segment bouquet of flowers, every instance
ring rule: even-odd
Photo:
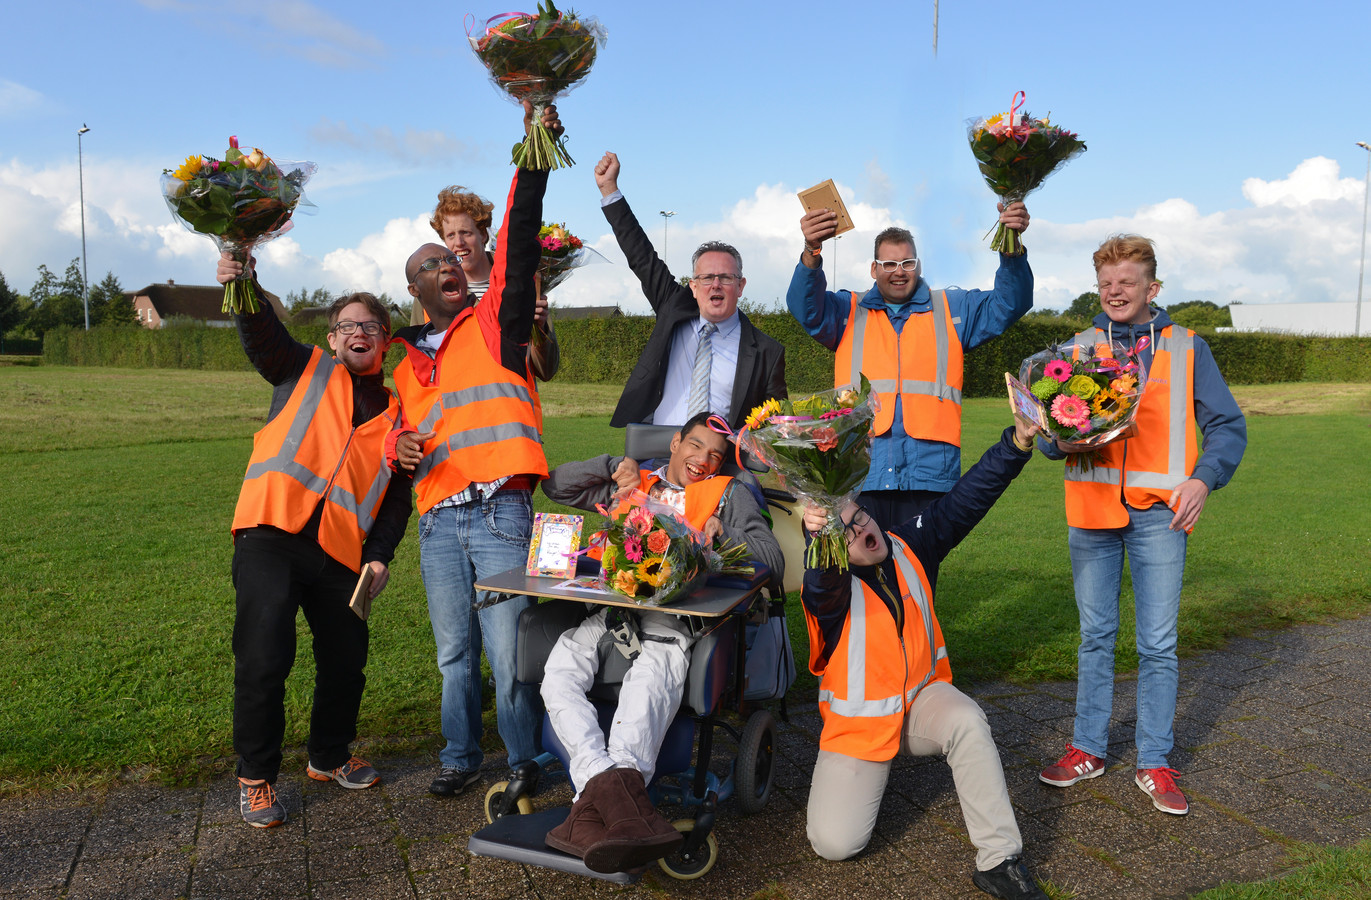
[[[530,100],[534,106],[534,121],[525,140],[513,149],[513,163],[531,169],[546,170],[574,164],[561,139],[556,140],[541,124],[541,112],[552,101],[578,85],[589,73],[606,35],[604,28],[594,19],[581,17],[570,11],[563,13],[556,8],[552,0],[540,0],[537,14],[503,13],[487,20],[485,32],[467,36],[477,56],[489,71],[493,82],[517,101]]]
[[[712,546],[703,533],[695,530],[672,508],[636,490],[614,514],[599,506],[607,521],[604,530],[591,537],[592,546],[601,546],[601,577],[611,590],[649,606],[663,605],[679,598],[694,588],[710,573],[751,576],[754,570],[745,545],[721,540]]]
[[[1058,167],[1086,150],[1086,145],[1076,134],[1049,123],[1048,118],[1036,119],[1018,111],[1025,94],[1021,91],[1016,94],[1009,114],[1000,113],[987,119],[978,119],[969,123],[968,137],[972,152],[990,189],[1002,198],[1005,204],[1022,200],[1035,189]],[[1024,253],[1018,233],[1001,224],[996,229],[990,248],[1013,257]]]
[[[1068,452],[1087,454],[1116,440],[1130,435],[1147,376],[1137,354],[1147,345],[1145,336],[1138,346],[1130,350],[1118,341],[1100,341],[1091,350],[1069,342],[1051,347],[1023,360],[1019,378],[1044,406],[1047,436],[1060,442]],[[1088,455],[1079,461],[1088,468],[1090,459]]]
[[[604,261],[604,257],[596,251],[583,245],[581,239],[567,230],[564,223],[544,224],[539,231],[541,254],[538,270],[543,291],[549,291],[566,280],[574,269],[597,260]]]
[[[246,154],[239,149],[236,137],[231,137],[223,161],[191,154],[176,170],[164,170],[161,180],[163,196],[172,213],[188,230],[211,237],[220,248],[231,253],[236,260],[245,263],[253,247],[285,233],[292,226],[291,217],[298,207],[313,207],[303,196],[303,186],[318,168],[311,162],[277,162],[257,148]],[[226,285],[223,312],[256,312],[260,306],[249,273]]]
[[[829,511],[827,527],[815,537],[807,552],[806,562],[810,567],[847,566],[847,544],[839,513],[845,503],[856,496],[870,469],[870,428],[879,404],[865,375],[858,389],[831,390],[792,400],[770,399],[749,414],[737,444],[774,469],[785,488],[799,497]]]

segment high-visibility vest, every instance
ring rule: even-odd
[[[1168,504],[1173,490],[1192,475],[1198,456],[1193,389],[1194,332],[1174,324],[1164,328],[1156,341],[1147,381],[1134,422],[1136,435],[1099,448],[1087,469],[1071,458],[1065,468],[1065,503],[1068,524],[1073,527],[1099,529],[1124,527],[1129,523],[1128,508],[1145,509],[1159,503]],[[1095,352],[1096,343],[1107,340],[1105,333],[1093,327],[1076,335],[1077,352]]]
[[[845,330],[835,353],[835,387],[859,384],[862,373],[867,376],[880,403],[872,428],[873,435],[887,434],[892,427],[896,401],[901,404],[904,430],[913,438],[948,443],[959,447],[963,377],[963,349],[950,313],[945,290],[933,293],[930,313],[912,313],[897,334],[886,312],[865,308],[858,293],[851,292],[851,305]]]
[[[383,499],[391,474],[385,459],[385,438],[399,422],[399,405],[393,395],[385,412],[353,428],[353,381],[346,367],[316,347],[285,407],[255,435],[253,449],[233,519],[233,532],[266,524],[294,534],[302,530],[322,500],[323,504],[318,536],[319,544],[329,556],[360,573],[362,548]]]
[[[408,419],[421,432],[436,431],[436,435],[426,443],[423,457],[415,469],[414,483],[420,515],[474,483],[489,483],[505,477],[523,474],[545,477],[548,473],[526,368],[520,373],[512,372],[492,356],[475,315],[460,316],[449,328],[435,359],[406,343],[407,356],[396,366],[393,377]]]
[[[819,748],[872,762],[892,759],[898,753],[906,713],[921,689],[932,681],[952,682],[952,674],[941,630],[933,609],[933,592],[920,561],[897,536],[889,535],[897,573],[898,599],[902,623],[893,619],[888,600],[856,576],[852,577],[851,605],[838,642],[822,663],[823,635],[817,620],[805,610],[811,648],[810,669],[820,677],[819,705],[823,723]]]

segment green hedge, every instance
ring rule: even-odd
[[[234,370],[249,369],[234,328],[175,325],[158,330],[129,327],[97,327],[87,331],[63,328],[48,332],[42,347],[46,364]],[[1203,333],[1225,377],[1232,385],[1308,381],[1322,382],[1371,381],[1371,339],[1312,337],[1255,333]],[[556,323],[562,347],[560,380],[577,383],[621,384],[626,382],[648,338],[654,319],[649,316],[625,316],[611,319],[588,319]],[[1068,339],[1083,323],[1029,316],[999,337],[967,354],[964,379],[965,397],[999,396],[1003,391],[1003,372],[1017,373],[1021,360],[1051,344]],[[751,316],[756,326],[786,346],[787,385],[793,393],[806,393],[832,387],[833,354],[811,339],[788,313],[759,313]],[[290,326],[293,336],[306,343],[326,344],[326,325]],[[403,352],[397,345],[387,354],[387,372],[402,358]]]

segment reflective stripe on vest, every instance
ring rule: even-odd
[[[901,712],[935,676],[938,661],[948,658],[945,646],[937,643],[937,630],[931,603],[905,544],[891,534],[892,551],[900,576],[901,603],[906,591],[918,611],[928,643],[929,665],[926,672],[918,673],[920,680],[913,688],[883,697],[866,698],[867,681],[866,662],[868,648],[866,586],[856,575],[852,576],[852,598],[847,631],[846,676],[848,697],[837,697],[832,690],[820,688],[819,701],[828,703],[832,712],[851,718],[863,717],[872,718],[890,716]]]
[[[243,479],[249,481],[271,472],[279,472],[297,480],[312,493],[321,494],[328,482],[328,478],[316,474],[296,460],[295,456],[301,447],[307,432],[323,398],[336,361],[324,357],[321,349],[316,348],[309,366],[312,370],[294,417],[290,424],[285,438],[276,454],[269,458],[250,464]]]
[[[1194,462],[1187,450],[1195,428],[1190,390],[1194,343],[1194,333],[1174,324],[1165,328],[1157,337],[1153,350],[1153,363],[1141,402],[1146,404],[1150,391],[1162,389],[1154,385],[1159,360],[1165,364],[1166,392],[1165,436],[1159,435],[1155,428],[1101,449],[1096,455],[1100,458],[1087,469],[1069,463],[1064,470],[1068,493],[1073,490],[1072,484],[1118,486],[1122,483],[1123,500],[1141,509],[1169,499],[1169,493],[1191,476]],[[1134,468],[1130,463],[1130,452],[1135,458],[1159,439],[1164,440],[1164,470]],[[1098,343],[1109,339],[1099,328],[1090,328],[1076,335],[1076,347],[1093,352]],[[1081,527],[1115,527],[1108,525],[1077,525]]]
[[[963,375],[961,347],[944,290],[932,294],[930,312],[911,314],[898,333],[884,310],[872,310],[863,305],[855,293],[850,295],[849,319],[835,355],[835,387],[858,384],[865,373],[881,403],[873,428],[873,435],[887,434],[893,425],[896,403],[900,404],[905,432],[916,439],[939,441],[959,446]]]

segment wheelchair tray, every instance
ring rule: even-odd
[[[556,587],[567,580],[563,578],[525,575],[524,567],[520,566],[487,578],[478,580],[475,587],[480,590],[555,599],[561,599],[636,609],[648,609],[672,614],[705,617],[719,617],[727,615],[757,595],[766,584],[762,579],[745,588],[704,585],[685,598],[667,605],[646,607],[618,594]]]
[[[589,869],[581,859],[551,848],[545,844],[544,839],[548,832],[563,822],[570,811],[570,807],[556,807],[524,815],[507,815],[476,831],[469,839],[467,849],[475,855],[512,861],[600,879],[622,884],[636,883],[641,878],[641,872],[598,873]]]

